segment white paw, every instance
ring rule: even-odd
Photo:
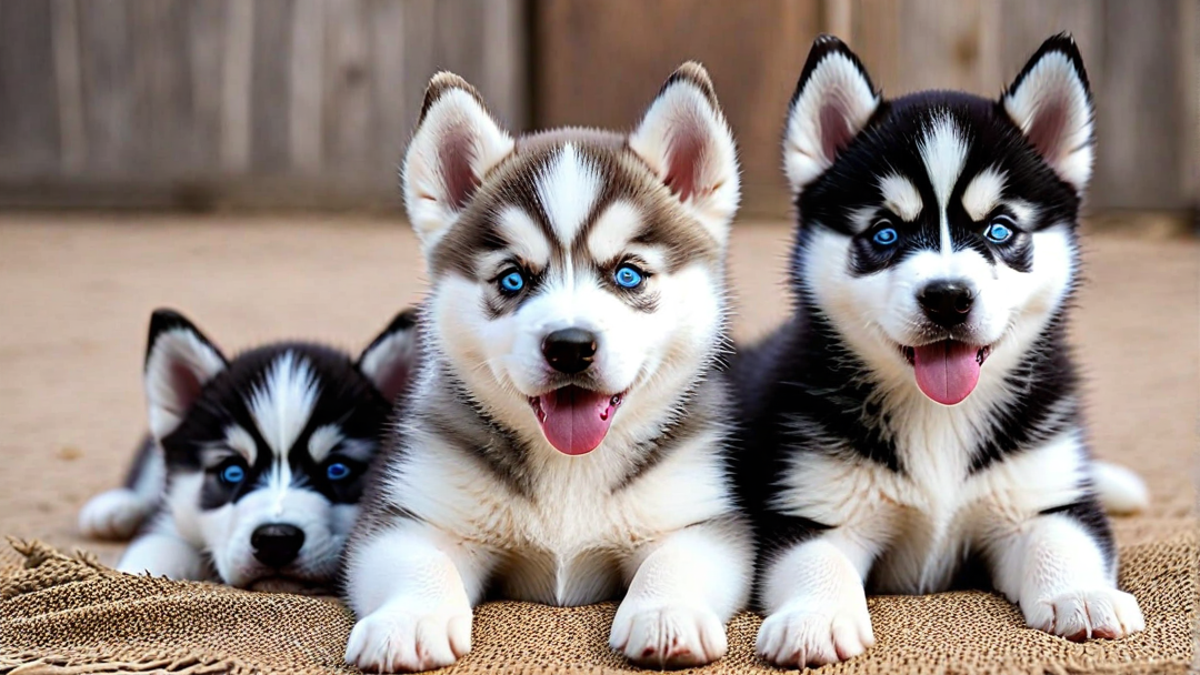
[[[846,603],[842,606],[834,606],[800,603],[788,605],[766,618],[758,633],[756,649],[759,655],[776,666],[802,668],[808,665],[817,666],[843,661],[857,656],[875,644],[871,623],[865,600],[857,599],[852,603]]]
[[[407,611],[402,608],[385,607],[358,621],[351,632],[345,657],[347,663],[369,672],[411,672],[428,670],[451,665],[469,651],[472,615],[469,608],[424,612]]]
[[[1117,639],[1145,629],[1145,622],[1137,600],[1130,594],[1110,588],[1074,591],[1036,602],[1024,610],[1028,626],[1077,642],[1093,638]]]
[[[621,652],[634,664],[659,668],[695,666],[710,663],[724,656],[727,650],[727,639],[724,625],[716,613],[708,608],[623,602],[619,607],[613,622],[610,639],[610,647]]]
[[[127,540],[133,536],[153,507],[131,490],[122,488],[107,491],[90,499],[80,511],[79,520],[79,527],[83,535],[91,538],[115,540]]]

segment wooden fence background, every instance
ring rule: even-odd
[[[437,69],[453,69],[477,85],[495,112],[515,129],[571,124],[629,127],[675,65],[693,57],[707,64],[740,143],[748,214],[781,216],[789,207],[779,168],[779,135],[785,106],[812,39],[819,31],[838,33],[857,50],[887,95],[931,87],[953,87],[995,96],[1046,35],[1071,30],[1084,51],[1098,105],[1098,164],[1091,202],[1096,209],[1194,210],[1200,201],[1200,0],[476,0],[0,0],[0,206],[269,207],[374,207],[396,205],[395,168],[415,120],[425,82]]]

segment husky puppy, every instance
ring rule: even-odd
[[[421,670],[452,664],[470,649],[472,607],[487,596],[574,606],[624,596],[612,626],[610,645],[636,662],[658,666],[708,663],[726,653],[724,624],[748,597],[754,559],[747,525],[736,510],[726,459],[729,397],[718,359],[727,346],[724,253],[740,190],[734,143],[705,70],[690,62],[671,75],[631,135],[586,129],[560,129],[514,139],[497,125],[470,84],[447,72],[433,77],[403,168],[404,199],[431,275],[423,365],[414,385],[408,417],[382,455],[346,554],[347,598],[360,619],[349,639],[346,660],[368,671]]]
[[[333,581],[343,545],[355,519],[366,468],[374,456],[395,396],[404,388],[416,358],[415,313],[410,310],[398,315],[356,361],[345,353],[316,344],[293,342],[275,343],[247,351],[230,360],[188,320],[174,311],[159,309],[152,314],[145,368],[150,434],[141,446],[125,487],[96,496],[80,512],[80,527],[87,536],[126,539],[142,528],[117,565],[122,571],[183,579],[218,579],[233,586],[320,585]]]
[[[1075,371],[1065,339],[1066,317],[1078,276],[1077,216],[1092,164],[1092,101],[1081,57],[1072,39],[1062,34],[1043,43],[998,101],[942,90],[883,100],[857,57],[839,40],[826,36],[815,41],[789,107],[783,157],[800,218],[791,266],[795,312],[779,330],[740,356],[734,369],[744,410],[746,452],[738,479],[757,520],[761,550],[757,597],[766,614],[756,647],[771,663],[786,667],[835,662],[858,655],[874,642],[863,588],[889,593],[930,593],[951,588],[968,568],[986,573],[994,587],[1019,606],[1029,626],[1074,640],[1123,637],[1144,627],[1135,597],[1117,589],[1115,548],[1094,484]],[[1136,478],[1116,473],[1114,501],[1138,502]]]

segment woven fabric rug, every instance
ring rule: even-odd
[[[41,543],[15,541],[0,563],[0,673],[31,675],[78,673],[355,673],[341,662],[353,618],[346,608],[332,599],[242,591],[216,585],[124,575],[101,565],[90,554],[65,555]],[[1193,660],[1198,548],[1195,533],[1184,533],[1162,540],[1122,548],[1121,586],[1136,595],[1146,616],[1147,631],[1120,641],[1100,640],[1080,645],[1024,627],[1017,609],[998,595],[974,591],[921,596],[882,596],[868,600],[878,644],[861,657],[817,671],[822,673],[939,674],[1012,673],[1030,674],[1121,673],[1185,673]],[[472,651],[448,673],[619,673],[639,671],[607,648],[607,635],[615,609],[615,603],[575,608],[557,608],[517,602],[494,602],[476,610]],[[719,662],[687,673],[779,673],[754,656],[752,643],[761,619],[744,613],[731,621],[729,654]]]

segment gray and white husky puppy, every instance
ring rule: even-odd
[[[1067,313],[1078,278],[1077,218],[1092,166],[1093,108],[1084,67],[1074,41],[1062,34],[1043,43],[998,101],[944,90],[884,100],[857,57],[837,38],[822,37],[813,46],[788,111],[783,159],[799,215],[792,267],[793,317],[762,343],[741,353],[734,368],[745,415],[739,482],[756,521],[761,549],[757,598],[767,616],[757,639],[758,652],[781,667],[830,663],[855,656],[875,642],[864,592],[925,593],[949,589],[967,570],[981,569],[994,588],[1019,605],[1028,626],[1072,639],[1119,638],[1145,627],[1137,600],[1116,587],[1117,556],[1101,503],[1115,510],[1137,509],[1146,499],[1136,476],[1090,460],[1076,373],[1065,338]]]
[[[79,519],[82,533],[98,538],[125,539],[137,534],[117,565],[122,571],[183,579],[215,579],[237,587],[288,588],[329,586],[336,578],[339,559],[357,513],[367,468],[377,453],[386,422],[394,414],[391,402],[406,385],[416,360],[415,311],[401,312],[357,359],[339,350],[308,342],[276,342],[248,350],[228,359],[197,327],[177,312],[160,308],[151,317],[144,373],[150,433],[141,445],[124,487],[98,494],[82,508]]]
[[[637,663],[672,666],[709,663],[726,653],[725,622],[747,601],[754,559],[748,529],[736,508],[727,461],[730,399],[718,359],[727,348],[725,252],[740,193],[734,142],[704,68],[688,62],[671,75],[632,134],[569,128],[514,138],[496,123],[474,88],[452,73],[433,77],[402,169],[404,197],[432,282],[423,310],[424,358],[403,423],[386,448],[363,503],[364,513],[346,551],[347,600],[360,618],[349,639],[346,661],[367,671],[422,670],[452,664],[470,649],[472,606],[489,596],[575,606],[623,596],[612,627],[610,645]]]

